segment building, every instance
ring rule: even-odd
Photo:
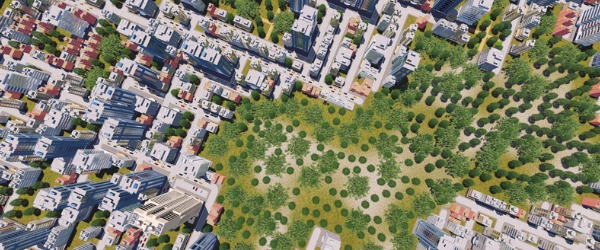
[[[312,46],[312,37],[317,25],[316,26],[317,18],[317,11],[315,8],[305,5],[300,13],[299,18],[294,21],[291,34],[292,36],[292,43],[294,48],[305,53],[309,52]]]
[[[112,156],[104,151],[96,149],[79,149],[75,155],[71,163],[75,168],[77,173],[80,174],[94,173],[100,170],[110,168],[112,165]]]
[[[191,38],[184,41],[180,50],[187,56],[186,60],[196,68],[200,69],[203,71],[224,79],[231,79],[235,72],[235,65],[223,56],[219,48],[214,48],[206,46]]]
[[[130,40],[132,41],[142,48],[144,53],[164,60],[175,55],[176,49],[174,46],[170,45],[157,37],[153,35],[149,32],[141,30],[134,30],[131,36]],[[145,1],[154,2],[150,0],[143,0]]]
[[[532,29],[539,25],[541,21],[541,16],[535,15],[530,15],[532,16],[523,17],[523,18],[519,26],[519,28],[528,29]]]
[[[444,17],[447,15],[457,7],[462,1],[463,0],[438,0],[437,2],[436,0],[431,11],[434,16],[440,17]]]
[[[0,157],[8,161],[17,161],[19,157],[28,157],[33,155],[34,153],[37,142],[41,137],[41,135],[35,134],[9,134],[0,144]]]
[[[77,210],[79,210],[90,207],[100,204],[102,200],[107,194],[109,189],[118,187],[115,183],[108,181],[104,181],[95,183],[91,182],[85,182],[85,185],[80,185],[74,188],[70,194],[68,198],[68,206]]]
[[[151,0],[126,0],[125,2],[125,6],[131,11],[135,13],[138,13],[143,16],[149,18],[151,18],[155,16],[159,9],[158,5],[153,1]]]
[[[464,23],[470,26],[481,18],[488,13],[491,9],[494,0],[467,0],[469,1],[460,7],[456,21]]]
[[[211,166],[212,162],[200,156],[187,154],[183,154],[179,159],[175,167],[175,169],[171,171],[174,175],[178,175],[187,179],[195,181],[205,178],[207,172]]]
[[[196,198],[174,189],[173,189],[166,193],[150,199],[143,205],[141,207],[134,209],[133,213],[135,226],[155,235],[161,235],[167,231],[178,227],[182,224],[193,219],[201,213],[203,205],[203,202]]]
[[[390,82],[386,81],[382,87],[390,88],[394,86],[398,82],[402,80],[417,69],[421,59],[420,54],[416,52],[411,50],[407,50],[403,45],[397,56],[392,60],[392,64],[391,68],[390,75],[394,77],[395,81]]]
[[[15,173],[12,175],[12,179],[10,183],[9,182],[9,187],[11,187],[15,189],[29,187],[34,183],[37,182],[43,170],[34,168],[28,167],[25,168],[21,168],[17,169]]]
[[[595,54],[594,54],[591,59],[590,63],[590,67],[594,67],[595,68],[600,69],[600,52],[599,52]]]
[[[477,61],[477,65],[483,70],[488,71],[492,71],[498,68],[502,65],[504,58],[503,52],[502,51],[495,48],[490,48],[480,53]]]
[[[169,86],[168,82],[166,83],[159,79],[160,72],[153,69],[140,64],[127,58],[122,58],[113,69],[113,71],[123,74],[133,78],[141,84],[153,89],[161,91],[165,91],[168,90]]]
[[[312,232],[310,237],[309,243],[308,241],[306,250],[325,249],[341,249],[341,243],[340,236],[324,229],[319,227],[315,227]]]
[[[202,0],[182,0],[181,2],[183,5],[188,7],[198,12],[204,12],[206,8],[206,6]]]
[[[166,181],[166,176],[154,171],[149,170],[149,171],[136,172],[125,175],[121,175],[117,173],[113,175],[110,181],[118,185],[116,188],[111,188],[103,199],[98,209],[109,211],[111,212],[115,210],[130,206],[139,202],[139,200],[144,200],[148,197],[153,197],[157,195],[161,192]]]
[[[62,8],[57,5],[53,5],[47,12],[41,20],[61,28],[67,32],[75,36],[80,37],[84,37],[88,28],[89,28],[90,24],[64,8]],[[95,23],[95,17],[94,20]]]
[[[62,112],[64,111],[58,109],[52,108],[46,115],[44,118],[44,122],[43,124],[47,127],[58,130],[58,131],[63,130],[68,130],[70,129],[74,126],[71,122],[72,118],[69,112]]]
[[[20,228],[9,232],[0,233],[0,249],[9,250],[18,250],[27,249],[36,246],[41,247],[49,236],[51,229],[50,227],[40,229],[31,231]]]
[[[205,233],[186,249],[191,250],[203,250],[216,249],[219,245],[218,239],[216,235],[212,233]]]
[[[595,7],[585,10],[581,15],[576,25],[577,29],[577,34],[575,37],[574,42],[580,44],[584,46],[589,46],[595,43],[600,42],[600,5],[596,5]]]
[[[27,230],[31,231],[40,229],[45,228],[53,227],[56,221],[56,219],[54,218],[43,218],[36,220],[32,221],[27,224]]]
[[[35,147],[35,151],[34,155],[45,159],[62,158],[67,158],[72,157],[76,154],[77,150],[87,148],[91,143],[91,141],[86,139],[78,139],[69,137],[55,136],[42,136],[38,141]]]
[[[371,14],[375,11],[375,7],[378,2],[378,0],[352,0],[348,1],[344,1],[344,3],[349,2],[355,2],[354,7],[360,12],[367,12],[365,13]]]
[[[173,245],[173,250],[181,250],[186,249],[186,248],[189,238],[190,235],[188,234],[179,233]]]
[[[44,247],[45,249],[56,250],[64,249],[67,244],[70,240],[70,236],[73,232],[75,228],[74,226],[66,226],[58,225],[51,230],[45,243],[44,242]]]
[[[54,211],[57,210],[61,210],[67,207],[67,200],[72,191],[77,187],[87,185],[88,182],[80,182],[61,186],[57,186],[50,188],[41,189],[38,193],[33,203],[33,207],[43,210],[50,210]]]
[[[558,0],[527,0],[527,3],[530,4],[536,4],[540,6],[553,6],[557,4],[558,2]]]
[[[118,87],[107,85],[105,81],[101,78],[99,78],[91,93],[93,97],[97,100],[99,100],[126,105],[131,107],[135,106],[137,98],[136,94],[132,92]]]
[[[365,59],[371,63],[371,64],[377,68],[382,63],[385,56],[385,51],[387,47],[391,44],[391,39],[380,34],[376,34],[372,39],[368,47],[365,55]]]
[[[413,232],[417,237],[419,241],[419,244],[425,247],[425,249],[454,249],[454,238],[447,234],[440,228],[431,223],[431,222],[420,219],[418,219]]]
[[[93,100],[89,106],[83,118],[85,121],[96,124],[101,124],[105,122],[109,118],[128,119],[132,119],[135,114],[135,110],[133,108],[126,105],[116,103],[112,103],[98,100]]]
[[[142,139],[148,126],[129,119],[112,118],[108,118],[102,126],[100,131],[100,135],[104,138],[108,140],[118,142],[121,144],[125,145],[131,142],[136,143]]]
[[[287,1],[290,7],[291,11],[297,14],[299,14],[303,8],[304,6],[308,5],[309,1],[310,0],[289,0]]]
[[[149,155],[151,158],[165,162],[171,163],[175,161],[176,158],[179,151],[179,149],[174,147],[171,147],[166,144],[161,142],[162,143],[155,143],[151,150],[150,149]]]
[[[95,238],[99,236],[102,232],[103,231],[102,227],[88,227],[81,231],[79,235],[79,239],[83,241],[89,241],[93,238]]]
[[[180,112],[176,110],[169,108],[165,106],[161,106],[161,107],[156,117],[156,120],[171,125],[179,125],[179,123],[183,118],[183,114]]]
[[[465,24],[459,25],[455,23],[448,21],[445,19],[441,19],[433,26],[432,30],[433,34],[434,34],[443,38],[449,39],[449,40],[458,44],[466,44],[470,38],[468,34],[468,28]]]
[[[234,26],[238,28],[242,29],[248,32],[252,32],[253,28],[253,24],[251,20],[244,18],[240,16],[235,16],[233,20]]]
[[[2,71],[0,74],[0,88],[5,91],[19,93],[26,93],[31,90],[36,90],[44,82],[40,79],[13,72]]]
[[[511,46],[509,53],[510,55],[517,56],[524,52],[529,50],[533,48],[535,44],[536,40],[528,40],[528,41],[517,44]]]

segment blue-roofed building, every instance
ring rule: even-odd
[[[229,79],[235,74],[235,65],[224,57],[220,51],[206,46],[206,47],[197,42],[192,39],[186,39],[182,45],[181,50],[186,56],[187,61],[195,67],[222,78]]]
[[[596,54],[592,56],[590,64],[590,67],[594,67],[595,68],[600,69],[600,52],[596,53]]]
[[[118,185],[116,188],[111,188],[103,199],[99,207],[99,209],[111,211],[130,206],[139,202],[139,200],[159,194],[166,182],[166,176],[154,171],[148,171],[136,172],[125,175],[121,175],[117,173],[113,175],[110,181]]]
[[[64,158],[69,158],[75,156],[77,150],[86,148],[91,145],[91,140],[60,136],[45,136],[39,139],[35,147],[35,151],[34,155],[45,159]]]
[[[153,89],[165,92],[169,87],[169,85],[160,80],[159,77],[160,72],[155,70],[139,64],[136,62],[126,58],[122,58],[116,65],[116,70],[121,72],[126,75],[133,78],[141,84]]]
[[[37,78],[24,75],[19,73],[13,72],[2,71],[0,74],[0,86],[3,90],[13,92],[22,93],[26,93],[31,90],[37,90],[38,88],[43,82],[42,80]]]
[[[131,36],[131,41],[132,41],[142,48],[144,53],[154,57],[157,57],[164,60],[164,59],[175,56],[176,48],[172,46],[160,39],[152,35],[148,32],[141,30],[135,30]]]
[[[217,248],[219,244],[218,240],[216,235],[212,233],[204,233],[203,235],[190,246],[189,245],[188,250],[212,250]]]
[[[133,108],[123,104],[115,103],[111,103],[103,101],[97,100],[93,100],[87,110],[83,118],[85,121],[96,124],[101,124],[105,122],[109,117],[114,118],[127,119],[131,119],[135,116],[135,111]]]
[[[29,156],[33,155],[35,147],[38,141],[42,136],[38,134],[9,134],[4,141],[0,142],[0,157],[8,161],[17,161],[19,156]]]
[[[289,5],[292,12],[296,13],[300,13],[302,9],[305,5],[308,5],[309,0],[288,0]]]
[[[69,33],[78,37],[84,37],[89,26],[89,23],[79,18],[72,13],[64,9],[59,8],[56,4],[50,8],[50,9],[44,16],[46,20],[43,20],[63,29]]]
[[[50,226],[45,228],[43,228],[31,231],[20,228],[18,229],[3,233],[0,233],[0,249],[7,250],[21,250],[30,248],[36,246],[40,246],[44,244],[51,230]]]
[[[434,5],[431,11],[434,16],[439,17],[444,17],[447,15],[457,7],[463,0],[437,0],[439,1],[435,1]]]
[[[192,9],[195,11],[200,12],[204,12],[206,8],[206,6],[202,0],[181,0],[181,2],[183,5]]]

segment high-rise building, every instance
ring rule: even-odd
[[[206,174],[210,167],[212,162],[200,156],[187,154],[184,154],[180,156],[175,168],[172,173],[194,181],[202,179]]]
[[[149,26],[147,30],[147,33],[166,44],[175,48],[179,47],[181,40],[181,34],[174,29],[169,27],[166,23],[162,22],[158,19],[149,19]]]
[[[181,3],[185,6],[189,7],[194,10],[198,12],[204,12],[206,8],[206,6],[202,0],[182,0]]]
[[[89,241],[93,238],[95,238],[100,235],[103,230],[102,227],[98,226],[96,227],[89,227],[81,231],[79,235],[79,239],[83,241]]]
[[[117,64],[113,70],[121,74],[123,74],[133,78],[141,84],[148,86],[150,88],[155,89],[161,91],[165,91],[168,89],[169,85],[159,79],[160,72],[140,64],[127,58],[122,58]]]
[[[511,21],[517,18],[522,16],[524,13],[524,9],[515,4],[513,4],[511,3],[507,10],[504,12],[503,16],[502,21]]]
[[[9,184],[9,186],[15,189],[29,187],[34,183],[37,182],[43,170],[29,167],[26,168],[20,168],[16,170],[12,177],[12,181]]]
[[[167,43],[143,30],[135,30],[131,36],[130,40],[138,45],[142,48],[144,53],[157,57],[163,60],[171,56],[174,56],[176,48],[172,46]]]
[[[67,207],[66,208],[62,210],[61,215],[58,221],[58,224],[64,226],[72,226],[77,224],[77,223],[90,217],[94,209],[93,205],[88,207],[83,208],[79,208]]]
[[[289,5],[292,12],[296,13],[300,13],[304,6],[307,5],[308,5],[309,1],[307,0],[288,0]]]
[[[175,189],[171,189],[169,192],[152,198],[145,202],[145,204],[133,211],[134,221],[134,226],[140,228],[146,232],[149,232],[155,235],[161,235],[167,231],[178,227],[182,224],[198,216],[202,210],[203,205],[203,201]]]
[[[455,23],[448,21],[445,19],[441,19],[433,26],[432,30],[433,34],[447,39],[458,44],[463,44],[467,43],[470,38],[468,34],[468,27],[464,24],[459,25]]]
[[[33,207],[43,210],[53,210],[51,211],[60,210],[66,208],[68,204],[67,200],[73,190],[77,187],[81,186],[85,186],[89,184],[89,182],[81,182],[61,186],[57,186],[50,188],[41,189],[38,193],[33,203]]]
[[[520,55],[520,54],[533,48],[535,44],[536,40],[529,40],[518,44],[512,45],[510,49],[509,53],[514,56]]]
[[[186,56],[187,61],[195,67],[204,71],[222,78],[229,79],[232,77],[235,72],[235,65],[224,57],[219,50],[206,46],[191,38],[184,41],[182,45],[181,50]]]
[[[111,103],[97,100],[93,100],[89,106],[84,116],[83,115],[83,120],[92,123],[99,124],[103,123],[109,118],[132,119],[135,114],[135,112],[133,108],[126,105],[115,103]]]
[[[429,222],[424,220],[418,219],[413,232],[417,237],[421,245],[425,246],[425,249],[439,249],[438,247],[441,245],[445,245],[449,248],[443,248],[446,249],[455,249],[447,246],[454,245],[454,239],[449,235],[445,233],[442,229],[437,227],[433,224]]]
[[[102,169],[109,169],[112,165],[112,155],[105,152],[105,151],[97,149],[79,149],[76,153],[71,163],[75,168],[78,174],[88,173],[92,172],[96,172]]]
[[[600,5],[595,6],[595,7],[585,10],[581,15],[576,26],[578,27],[577,31],[577,35],[575,37],[574,42],[580,44],[584,46],[589,46],[595,43],[600,42]]]
[[[153,1],[151,0],[128,0],[124,2],[127,8],[128,7],[132,12],[137,13],[148,18],[153,18],[159,9],[158,5]]]
[[[0,249],[9,250],[18,250],[27,249],[36,246],[41,246],[46,240],[51,230],[50,227],[40,229],[31,231],[20,228],[15,230],[3,233],[0,233]]]
[[[44,125],[47,127],[59,130],[66,130],[70,129],[74,126],[71,122],[72,118],[70,114],[67,112],[62,112],[64,111],[58,109],[52,108],[46,115],[44,118]]]
[[[67,243],[69,243],[70,236],[76,227],[72,226],[65,226],[59,225],[53,228],[52,228],[45,243],[44,244],[44,248],[46,249],[53,250],[57,250],[64,249]]]
[[[150,196],[154,196],[160,193],[166,181],[166,176],[154,171],[144,171],[140,172],[136,172],[125,175],[115,174],[112,177],[110,181],[118,185],[116,188],[111,188],[103,199],[99,207],[102,210],[112,211],[126,207],[139,202],[143,198]]]
[[[519,27],[520,28],[532,29],[540,24],[541,20],[541,16],[535,15],[530,15],[532,16],[523,17]]]
[[[89,182],[85,185],[80,185],[73,189],[68,198],[68,206],[77,210],[81,210],[81,209],[94,206],[100,204],[102,200],[107,194],[109,189],[118,187],[116,184],[109,181],[104,181],[95,183]]]
[[[84,149],[88,147],[91,143],[91,141],[86,139],[78,139],[69,137],[55,136],[44,136],[38,140],[38,142],[35,147],[35,156],[41,157],[46,159],[63,158],[69,158],[74,156],[79,149]]]
[[[21,93],[26,93],[31,90],[37,90],[40,85],[44,82],[40,79],[13,72],[2,71],[0,74],[0,87],[5,91]]]
[[[416,52],[411,50],[407,50],[403,45],[401,49],[397,55],[392,61],[392,68],[389,74],[395,77],[396,82],[386,82],[383,87],[390,88],[394,86],[398,82],[402,80],[417,69],[420,62],[421,58],[420,54]]]
[[[495,48],[490,48],[480,53],[477,62],[478,66],[483,70],[488,71],[492,71],[497,68],[500,67],[503,62],[504,58],[503,52]]]
[[[367,49],[367,51],[365,55],[365,59],[371,63],[374,66],[378,67],[386,56],[385,51],[387,47],[391,42],[390,38],[384,36],[379,34],[376,34],[372,39]]]
[[[293,47],[303,52],[308,53],[312,45],[312,38],[315,28],[316,30],[317,15],[317,11],[315,8],[305,5],[300,13],[299,18],[294,21],[292,28],[292,41]]]
[[[216,235],[212,233],[205,233],[186,249],[191,250],[203,250],[216,249],[219,244],[219,243],[218,239]]]
[[[118,87],[108,85],[104,82],[100,82],[95,85],[91,93],[92,96],[97,100],[122,104],[132,107],[136,104],[136,94],[128,90],[123,89]]]
[[[376,5],[378,2],[378,0],[356,0],[355,8],[360,11],[366,12],[370,14],[374,12],[375,10]]]
[[[490,11],[494,0],[470,0],[461,7],[458,12],[457,21],[464,23],[468,25],[471,25],[477,21],[485,15]]]
[[[594,54],[591,59],[590,63],[590,67],[594,67],[595,68],[600,69],[600,52],[599,52],[595,54]]]
[[[532,3],[536,4],[540,6],[552,6],[558,3],[558,0],[528,0],[527,2],[528,4],[532,4]]]
[[[444,17],[447,15],[459,5],[462,1],[463,0],[440,0],[436,1],[432,9],[432,14],[438,17]]]
[[[41,138],[41,135],[35,134],[9,134],[4,141],[0,142],[0,157],[8,161],[17,161],[19,156],[30,156],[34,154],[34,150],[38,140]]]
[[[129,119],[122,119],[108,118],[103,125],[100,131],[100,135],[104,138],[112,141],[121,142],[138,141],[142,139],[146,130],[148,126]]]

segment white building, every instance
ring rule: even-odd
[[[167,108],[169,107],[162,106],[159,111],[156,117],[157,120],[171,125],[179,125],[179,123],[183,117],[182,113],[173,109]]]
[[[178,148],[169,147],[169,146],[164,143],[155,143],[150,152],[149,155],[151,157],[158,160],[170,163],[172,163],[175,159],[179,150]]]
[[[184,223],[193,219],[201,213],[203,205],[203,201],[177,190],[173,189],[168,192],[159,196],[150,199],[142,206],[133,211],[135,219],[134,225],[145,231],[157,235],[161,235],[167,231],[178,227]]]
[[[206,174],[210,167],[212,162],[202,157],[195,155],[183,154],[179,159],[175,167],[172,171],[173,174],[192,180],[198,180],[203,178]]]
[[[82,150],[78,150],[73,159],[74,160],[70,163],[76,168],[76,172],[79,174],[94,172],[104,169],[109,169],[112,165],[112,156],[104,151],[96,149],[84,149]]]
[[[44,244],[44,248],[46,249],[55,250],[64,249],[64,248],[69,241],[70,237],[70,236],[75,228],[74,226],[67,227],[59,225],[51,229],[50,234],[49,233],[47,240]]]
[[[502,65],[504,58],[503,52],[495,48],[490,48],[486,50],[480,53],[480,54],[477,61],[478,66],[483,70],[488,71],[492,71]]]
[[[490,11],[494,0],[470,0],[460,8],[458,12],[457,21],[464,23],[468,25],[471,25],[477,21],[485,15]]]

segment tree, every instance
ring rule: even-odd
[[[449,127],[443,128],[441,127],[437,129],[434,133],[437,145],[443,148],[446,148],[451,149],[455,148],[459,141],[460,131],[456,129]]]
[[[93,88],[96,84],[97,79],[101,77],[104,78],[108,77],[109,73],[103,69],[98,67],[94,67],[85,73],[85,77],[84,86],[89,90],[93,89]]]
[[[293,59],[289,57],[286,57],[285,62],[286,69],[287,68],[291,68],[293,63]]]
[[[257,16],[259,15],[259,7],[258,2],[254,1],[235,0],[235,7],[237,15],[238,15],[247,19],[252,20]]]
[[[305,139],[300,137],[294,136],[289,141],[286,151],[287,152],[291,154],[297,159],[300,159],[307,155],[310,147],[310,143],[309,141]]]
[[[22,211],[18,210],[9,210],[11,211],[6,211],[3,215],[4,217],[11,218],[21,218],[23,215]]]
[[[253,100],[258,101],[260,98],[260,93],[258,91],[254,90],[251,91],[251,96]]]
[[[33,195],[34,191],[34,190],[28,187],[24,187],[26,188],[21,188],[16,191],[17,194],[22,195]],[[0,193],[0,194],[5,195],[6,195],[1,192]]]
[[[277,229],[277,225],[275,222],[274,218],[268,212],[264,212],[262,215],[258,216],[257,222],[253,225],[256,231],[259,235],[269,235],[273,234],[276,230]]]
[[[273,209],[277,209],[282,206],[286,204],[289,197],[288,192],[281,184],[277,184],[275,185],[270,187],[267,192],[266,196],[268,201],[270,205]]]
[[[147,247],[155,247],[159,245],[158,240],[156,238],[152,238],[148,240],[146,244]]]
[[[366,196],[370,189],[369,182],[369,178],[365,176],[359,176],[358,174],[354,174],[348,178],[348,183],[347,181],[346,186],[348,190],[348,194],[353,197],[358,198],[360,198]]]
[[[521,92],[521,94],[525,100],[532,101],[537,99],[546,93],[548,87],[550,83],[547,79],[541,76],[537,75],[534,75],[528,79],[523,86]]]
[[[192,74],[190,75],[189,76],[189,82],[195,85],[196,85],[200,84],[201,80],[197,75],[193,74]]]
[[[286,168],[286,164],[285,159],[283,156],[277,156],[273,155],[269,157],[268,157],[266,161],[265,160],[266,167],[266,171],[264,172],[268,175],[275,175],[280,177],[283,172],[284,172]]]
[[[449,113],[450,117],[451,125],[456,128],[458,129],[462,129],[466,127],[471,125],[474,119],[473,117],[474,115],[471,109],[461,106],[456,107],[453,111]]]
[[[390,225],[392,225],[404,227],[404,225],[408,226],[408,221],[411,219],[410,212],[394,204],[390,204],[388,208],[385,212],[385,221]]]
[[[96,227],[100,226],[101,227],[105,225],[106,223],[107,222],[103,219],[97,219],[93,220],[90,224],[90,226]]]
[[[519,58],[510,61],[504,69],[505,73],[509,76],[508,77],[507,83],[510,85],[519,84],[525,82],[529,77],[531,73],[531,69],[529,67],[528,63],[523,60]]]
[[[440,179],[436,180],[430,188],[431,193],[435,201],[438,205],[441,205],[446,204],[453,201],[456,195],[456,193],[453,188],[453,184],[451,180],[446,178],[442,179]]]
[[[327,74],[325,77],[325,79],[324,79],[326,84],[329,85],[331,85],[333,83],[333,79],[334,80],[332,75],[331,74]]]
[[[162,250],[172,250],[174,245],[172,244],[168,244],[164,245],[161,249]]]
[[[187,111],[185,111],[182,115],[183,118],[189,121],[193,121],[195,119],[195,115],[191,112]]]
[[[528,194],[527,193],[525,189],[525,184],[522,182],[516,182],[509,188],[505,191],[506,195],[507,198],[509,203],[518,204],[523,204],[527,199]]]
[[[535,41],[534,47],[530,50],[529,55],[530,60],[533,61],[537,61],[548,57],[550,50],[546,39],[539,39]]]
[[[11,40],[8,42],[9,46],[10,46],[17,49],[20,48],[21,43],[17,41]]]
[[[447,174],[453,177],[461,177],[465,176],[468,172],[470,168],[470,159],[467,157],[463,155],[459,154],[453,154],[447,161],[446,169],[445,169]]]
[[[170,237],[167,235],[162,235],[158,237],[158,242],[161,243],[166,243],[170,241]]]
[[[350,212],[350,213],[346,218],[345,226],[350,230],[354,232],[360,232],[364,231],[364,230],[368,224],[369,216],[365,214],[362,210],[353,208]]]
[[[9,187],[6,187],[0,186],[0,195],[8,196],[12,195],[13,191],[13,189]],[[18,194],[18,191],[17,192]]]
[[[563,206],[569,205],[573,201],[574,193],[574,188],[568,183],[564,181],[560,180],[549,186],[547,188],[549,196],[549,200],[556,203],[560,205],[565,205]]]
[[[318,187],[320,184],[321,173],[316,167],[312,166],[308,167],[302,167],[300,174],[299,179],[300,186],[305,187]]]
[[[28,207],[23,210],[23,215],[30,216],[30,215],[34,215],[38,216],[41,212],[39,209],[32,207]]]
[[[49,187],[49,184],[45,182],[43,182],[37,181],[39,182],[34,182],[31,186],[31,188],[35,189],[35,190]]]
[[[417,241],[418,241],[416,236],[410,232],[404,231],[400,233],[395,235],[393,239],[392,240],[393,246],[394,244],[394,249],[405,250],[409,250],[416,249],[417,247]]]
[[[282,11],[276,15],[273,22],[274,22],[274,30],[273,30],[276,35],[278,34],[282,34],[287,32],[289,33],[290,32],[293,25],[294,20],[294,16],[292,12],[286,11]],[[243,0],[238,0],[241,1]]]
[[[278,0],[278,4],[279,8],[281,11],[285,11],[286,9],[286,1],[284,0]]]
[[[272,21],[274,18],[274,13],[270,10],[268,10],[267,13],[267,17],[269,21]]]
[[[378,175],[382,178],[387,181],[390,180],[396,180],[401,172],[400,166],[399,168],[398,164],[394,158],[387,158],[382,161],[381,160],[378,166]]]
[[[436,205],[435,201],[432,198],[429,194],[425,193],[422,193],[414,197],[412,204],[412,209],[418,217],[428,215],[435,209]]]
[[[233,14],[229,13],[227,13],[226,17],[227,23],[232,24],[233,24],[234,16]]]
[[[183,119],[181,121],[180,119],[179,125],[184,128],[188,129],[192,126],[191,125],[190,121]]]
[[[261,17],[260,16],[256,16],[254,19],[255,23],[257,27],[262,27],[264,25]],[[269,1],[271,0],[267,0],[265,1]]]

